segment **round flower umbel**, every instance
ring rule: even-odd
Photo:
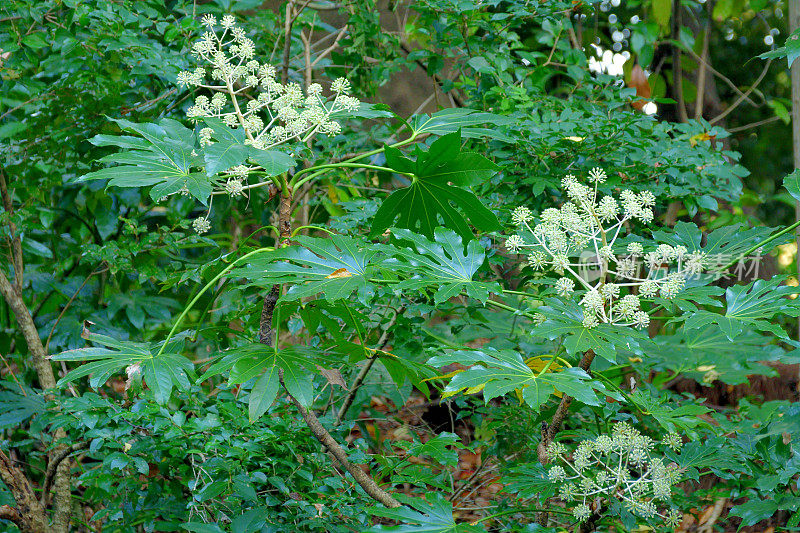
[[[591,518],[593,504],[617,500],[632,513],[646,519],[661,519],[669,526],[673,527],[682,520],[682,514],[676,509],[658,509],[671,497],[671,489],[681,478],[676,464],[665,464],[664,459],[657,452],[661,446],[679,450],[682,443],[680,436],[671,432],[659,443],[644,435],[627,423],[621,422],[614,425],[611,435],[601,435],[594,439],[581,442],[571,454],[563,443],[552,442],[546,452],[553,463],[548,472],[548,480],[559,485],[559,496],[571,509],[575,519],[581,522]]]
[[[632,242],[623,249],[616,243],[626,227],[633,222],[650,223],[654,217],[652,208],[656,198],[649,190],[638,193],[623,189],[618,198],[598,194],[598,185],[607,181],[606,171],[595,167],[588,174],[589,185],[581,183],[571,174],[563,178],[561,185],[569,201],[558,208],[547,208],[540,214],[539,223],[531,226],[534,217],[527,207],[517,207],[512,214],[512,221],[523,231],[506,239],[506,247],[510,253],[527,253],[529,266],[538,270],[551,269],[561,276],[554,288],[560,297],[576,297],[583,309],[583,325],[590,328],[602,323],[646,328],[651,317],[641,308],[641,301],[659,296],[670,300],[685,288],[687,277],[700,274],[705,268],[705,255],[701,252],[689,252],[685,247],[662,244],[647,252],[639,242]]]

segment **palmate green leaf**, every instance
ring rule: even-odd
[[[438,135],[444,135],[460,130],[463,137],[470,138],[476,138],[487,137],[505,142],[514,143],[513,139],[496,128],[496,126],[510,125],[516,122],[514,118],[463,108],[451,108],[441,110],[430,115],[423,114],[413,116],[408,122],[412,129],[419,134],[426,133]],[[490,127],[476,127],[485,125]]]
[[[58,361],[87,362],[68,373],[55,384],[59,387],[89,375],[89,383],[92,388],[96,389],[103,385],[112,375],[123,372],[130,366],[138,365],[147,385],[153,393],[157,402],[163,404],[167,402],[174,387],[186,390],[190,385],[189,376],[194,374],[194,366],[190,360],[176,352],[180,350],[182,343],[172,342],[167,346],[170,350],[158,355],[159,345],[148,343],[139,343],[116,340],[106,336],[90,333],[83,337],[106,348],[92,347],[67,351],[51,356],[51,360]]]
[[[546,321],[532,328],[531,335],[544,337],[552,340],[564,337],[564,347],[568,353],[583,353],[592,348],[596,354],[612,363],[616,363],[616,353],[618,348],[638,353],[640,342],[647,342],[646,333],[632,328],[607,324],[601,324],[592,328],[585,328],[582,322],[583,316],[581,307],[574,303],[555,299],[545,299],[546,305],[540,307],[536,310],[546,317]]]
[[[689,252],[704,252],[711,261],[723,265],[740,257],[742,253],[763,241],[777,230],[775,228],[763,227],[749,228],[742,224],[734,224],[721,227],[709,233],[706,237],[705,245],[701,246],[703,235],[699,228],[693,223],[678,222],[672,231],[659,230],[653,233],[653,237],[656,241],[665,243],[675,246],[682,245],[686,247]],[[791,235],[785,240],[777,240],[772,242],[772,247],[790,241]]]
[[[122,119],[114,120],[122,129],[140,134],[143,139],[139,139],[125,135],[120,136],[98,135],[90,141],[99,146],[115,145],[121,148],[133,148],[133,151],[111,154],[100,159],[100,162],[117,164],[115,166],[89,173],[77,178],[76,182],[104,179],[109,180],[107,186],[128,187],[145,187],[155,185],[150,193],[152,199],[157,201],[164,196],[185,188],[199,201],[206,204],[211,194],[213,183],[204,173],[192,169],[203,166],[203,158],[192,154],[194,142],[193,132],[172,119],[163,119],[158,123],[144,123],[138,124]]]
[[[398,246],[386,246],[382,248],[386,255],[403,258],[405,264],[398,264],[397,271],[414,272],[414,276],[395,285],[398,290],[417,290],[429,287],[438,287],[433,299],[437,305],[463,292],[470,297],[485,303],[490,293],[501,294],[503,290],[498,283],[473,281],[473,277],[484,262],[485,252],[482,246],[475,240],[467,242],[466,251],[461,237],[453,231],[441,228],[435,228],[433,241],[404,229],[393,229],[391,234],[400,239],[412,243],[415,249]]]
[[[253,149],[250,155],[250,159],[262,167],[267,176],[275,176],[288,171],[296,165],[296,161],[286,153],[273,150],[261,150]]]
[[[307,406],[313,402],[313,375],[317,373],[316,364],[324,364],[327,360],[316,350],[297,345],[278,350],[271,346],[258,343],[251,343],[224,352],[197,381],[201,382],[221,373],[229,372],[228,385],[237,385],[258,378],[250,393],[249,404],[250,421],[254,421],[264,414],[274,401],[280,389],[279,371],[283,371],[283,378],[286,388],[302,405]]]
[[[393,192],[380,206],[373,220],[370,235],[375,237],[393,225],[432,237],[436,228],[442,226],[452,229],[465,238],[472,238],[472,232],[467,221],[480,230],[489,231],[500,229],[497,217],[481,203],[471,191],[452,185],[471,185],[483,182],[497,172],[498,167],[492,162],[477,153],[461,153],[461,131],[457,130],[436,140],[427,152],[415,145],[415,160],[405,158],[397,148],[385,147],[387,166],[401,173],[413,175],[411,186]]]
[[[555,372],[541,373],[530,368],[519,353],[513,350],[497,350],[489,348],[484,350],[466,351],[457,351],[433,357],[427,363],[438,368],[454,363],[458,363],[466,366],[473,365],[461,372],[456,373],[447,384],[444,390],[445,396],[450,396],[467,389],[475,391],[482,390],[485,402],[516,390],[521,390],[523,401],[536,410],[554,394],[564,393],[588,405],[600,405],[595,391],[606,393],[605,387],[600,383],[591,381],[591,377],[584,371],[579,368],[569,368]]]
[[[701,425],[707,425],[707,422],[698,416],[706,413],[711,410],[700,403],[686,403],[673,408],[668,405],[661,400],[653,397],[648,393],[638,388],[629,398],[643,413],[653,417],[665,430],[672,431],[676,427],[684,429],[689,429]]]
[[[253,148],[243,144],[225,141],[219,141],[204,147],[203,153],[206,169],[206,175],[210,177],[215,175],[219,172],[244,163],[247,159]]]
[[[549,480],[547,467],[537,462],[538,463],[523,463],[522,465],[511,468],[508,474],[502,477],[502,483],[506,484],[505,492],[517,494],[521,498],[542,501],[547,498],[555,495],[557,491],[557,485],[553,483]]]
[[[253,257],[247,266],[235,270],[230,274],[234,277],[245,277],[257,285],[266,287],[278,283],[289,283],[293,285],[282,300],[293,300],[322,294],[325,299],[335,300],[349,297],[354,291],[364,298],[372,292],[374,286],[368,281],[375,269],[373,263],[378,253],[376,249],[364,241],[337,235],[333,235],[328,238],[318,238],[303,236],[296,237],[292,240],[301,246],[294,245]]]
[[[685,289],[673,297],[669,299],[658,296],[652,299],[654,304],[663,306],[666,310],[671,311],[674,316],[680,314],[677,310],[684,312],[695,312],[699,309],[698,305],[716,307],[721,307],[723,304],[716,298],[725,293],[723,288],[715,286],[692,286]]]
[[[772,517],[777,511],[800,511],[800,497],[789,494],[782,494],[774,493],[771,499],[760,499],[754,494],[751,495],[749,501],[731,508],[730,515],[741,517],[742,521],[739,528],[754,525],[761,521]]]
[[[368,508],[371,514],[399,521],[401,525],[393,526],[377,525],[365,531],[368,533],[391,532],[400,533],[470,533],[485,532],[483,527],[466,524],[456,524],[453,515],[453,505],[440,493],[436,492],[429,495],[430,501],[419,498],[402,498],[406,506],[391,509],[375,507]]]
[[[796,30],[787,37],[785,45],[774,50],[760,54],[758,57],[764,59],[769,59],[786,58],[790,69],[793,63],[800,55],[800,30]]]
[[[653,339],[653,345],[647,351],[647,364],[653,363],[658,370],[670,370],[700,382],[707,371],[712,370],[718,374],[717,379],[729,385],[744,384],[748,382],[747,376],[756,374],[775,375],[776,370],[760,362],[781,360],[785,353],[779,346],[770,343],[770,339],[749,331],[745,331],[730,340],[717,324],[710,324],[702,328],[679,331],[676,335],[658,336]]]
[[[800,288],[781,284],[787,278],[775,275],[771,280],[757,280],[750,284],[736,285],[728,288],[725,293],[727,307],[724,315],[704,310],[700,310],[686,319],[685,328],[689,330],[702,328],[710,324],[717,324],[731,341],[748,326],[756,330],[773,334],[783,339],[789,339],[787,333],[777,324],[771,320],[778,314],[795,317],[800,316],[800,302],[789,297],[800,292]]]
[[[28,387],[20,384],[3,381],[0,384],[0,429],[18,428],[23,423],[30,418],[46,411],[46,403],[43,395]]]

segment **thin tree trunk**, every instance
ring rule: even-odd
[[[55,376],[32,316],[22,295],[24,265],[21,250],[21,241],[18,235],[14,235],[16,228],[11,224],[12,240],[11,254],[14,271],[13,281],[9,280],[4,271],[0,270],[0,293],[13,313],[26,342],[32,363],[42,389],[54,389],[56,384]],[[66,459],[59,464],[54,481],[54,509],[52,529],[55,533],[65,533],[69,531],[71,516],[70,460]],[[8,190],[4,173],[0,169],[0,193],[5,211],[11,215],[13,211],[12,197]],[[10,487],[19,507],[27,506],[24,492],[14,493],[14,487]],[[57,442],[67,437],[64,429],[59,428],[53,436]],[[50,461],[64,447],[62,443],[49,453]],[[25,512],[19,511],[24,516]]]
[[[794,166],[795,170],[800,169],[800,63],[796,59],[791,66],[791,89],[792,113],[793,157]],[[788,0],[789,14],[789,27],[790,33],[796,31],[800,26],[800,0]],[[800,229],[796,238],[797,249],[796,260],[798,272],[798,279],[800,279]],[[800,201],[795,201],[795,212],[796,220],[800,220]],[[798,322],[798,334],[800,337],[800,319]]]

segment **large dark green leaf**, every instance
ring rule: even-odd
[[[750,284],[731,286],[725,292],[727,307],[724,315],[705,310],[701,310],[686,319],[685,325],[686,329],[698,329],[714,323],[718,325],[728,338],[732,340],[748,327],[773,334],[784,339],[790,338],[780,325],[771,320],[778,314],[795,317],[800,316],[800,302],[789,297],[800,292],[797,287],[782,285],[785,278],[777,276],[770,280],[757,280]]]
[[[388,166],[402,174],[410,175],[412,182],[410,186],[393,192],[380,206],[374,218],[370,233],[373,237],[379,235],[393,225],[432,237],[436,227],[442,226],[452,229],[465,238],[471,238],[472,234],[467,221],[482,231],[494,231],[500,227],[496,216],[482,204],[471,191],[451,184],[466,185],[481,183],[497,172],[498,167],[482,155],[460,152],[461,132],[457,130],[436,140],[427,152],[415,145],[415,161],[405,157],[396,149],[387,147],[385,151]]]
[[[295,160],[287,154],[273,150],[259,150],[253,149],[250,155],[250,159],[262,167],[268,176],[275,176],[283,173],[294,167],[296,164]]]
[[[204,148],[204,160],[206,164],[206,175],[212,176],[219,172],[244,163],[249,159],[261,166],[267,176],[274,176],[285,172],[296,165],[295,160],[287,154],[274,150],[258,150],[245,143],[245,132],[240,128],[232,129],[216,118],[204,118],[205,124],[213,130],[213,138],[217,141]]]
[[[190,382],[188,376],[193,374],[194,367],[192,362],[177,352],[181,344],[173,341],[165,352],[158,356],[159,346],[154,344],[119,341],[106,336],[95,334],[87,334],[84,338],[107,348],[92,347],[66,351],[49,358],[55,361],[87,362],[68,373],[57,382],[58,388],[86,376],[90,376],[89,382],[91,387],[96,389],[103,385],[112,375],[125,371],[128,367],[138,366],[148,386],[154,394],[156,401],[163,404],[168,400],[173,388],[188,389]]]
[[[374,515],[399,521],[402,525],[392,526],[379,525],[368,529],[366,533],[392,532],[399,533],[474,533],[486,531],[483,527],[456,523],[453,517],[453,507],[451,502],[447,501],[441,493],[433,493],[430,497],[431,501],[415,498],[403,498],[408,505],[392,509],[372,507],[369,511]]]
[[[258,343],[251,343],[225,352],[198,380],[202,381],[225,372],[229,372],[228,385],[236,385],[258,378],[250,393],[249,408],[251,421],[260,417],[274,401],[279,391],[279,375],[282,370],[285,387],[304,407],[310,405],[313,400],[313,375],[317,372],[316,365],[327,361],[318,351],[301,346],[291,346],[278,350],[271,346]]]
[[[125,135],[120,136],[98,135],[90,141],[99,146],[115,145],[121,148],[133,148],[132,151],[111,154],[101,158],[99,162],[112,163],[118,165],[83,175],[75,181],[80,182],[103,179],[108,181],[108,186],[127,187],[143,187],[155,185],[149,194],[156,202],[162,197],[176,192],[184,188],[199,201],[206,204],[211,194],[213,183],[208,176],[194,168],[203,166],[203,158],[193,154],[193,132],[172,119],[162,119],[158,124],[152,123],[137,124],[123,119],[114,121],[123,129],[139,134],[144,139],[139,139]]]
[[[283,299],[292,300],[322,294],[325,299],[334,300],[348,297],[356,290],[362,297],[372,292],[372,285],[369,281],[369,277],[376,269],[371,265],[378,252],[366,242],[343,236],[333,235],[328,239],[303,236],[296,237],[293,241],[301,246],[294,245],[260,255],[254,257],[247,266],[233,271],[232,276],[244,277],[261,286],[270,286],[276,283],[289,283],[293,285]]]
[[[586,372],[578,368],[569,368],[553,372],[544,372],[532,369],[525,361],[519,353],[513,350],[496,350],[490,348],[480,351],[457,351],[433,357],[427,363],[438,368],[455,363],[471,367],[455,374],[444,389],[445,396],[450,396],[467,389],[474,391],[482,390],[484,402],[520,389],[524,401],[533,409],[537,409],[555,393],[564,393],[588,405],[600,405],[595,391],[606,392],[602,384],[592,381]]]
[[[658,370],[670,370],[674,375],[678,373],[700,382],[708,371],[715,371],[718,380],[730,385],[748,383],[747,376],[756,374],[775,375],[776,371],[760,362],[781,360],[785,352],[779,347],[770,343],[770,339],[748,331],[738,335],[731,341],[717,324],[710,325],[696,329],[681,330],[675,335],[659,336],[653,339],[654,343],[647,351],[647,364],[653,363]]]
[[[419,134],[427,133],[438,135],[444,135],[460,130],[463,137],[470,138],[486,137],[506,142],[515,142],[512,138],[499,130],[496,126],[509,125],[514,123],[516,119],[509,117],[463,108],[449,108],[441,110],[430,115],[416,115],[409,120],[412,129]],[[477,127],[479,126],[491,126],[489,127]]]
[[[481,245],[476,240],[470,240],[465,248],[461,237],[455,232],[441,228],[435,228],[433,241],[404,229],[393,229],[392,234],[402,240],[412,242],[415,249],[398,246],[387,246],[383,248],[387,254],[403,258],[408,265],[398,266],[398,270],[415,274],[396,285],[398,290],[417,290],[428,287],[438,287],[434,297],[435,303],[439,304],[463,292],[469,296],[485,303],[491,293],[499,294],[503,291],[499,284],[492,282],[473,281],[473,277],[484,262],[485,252]]]

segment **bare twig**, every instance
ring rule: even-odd
[[[57,318],[50,331],[44,345],[45,352],[48,353],[49,349],[49,343],[59,322],[63,317],[65,313],[78,295],[93,276],[109,270],[107,266],[101,269],[92,271],[84,280],[78,289],[74,293],[65,305]]]
[[[38,95],[16,106],[9,109],[0,116],[0,121],[4,118],[15,111],[37,100],[44,98],[53,94],[51,91]]]
[[[778,116],[774,116],[767,119],[762,120],[754,122],[741,126],[733,128],[729,128],[726,130],[730,133],[733,133],[743,131],[757,127],[777,121],[783,119]]]
[[[339,425],[354,401],[357,392],[363,383],[375,361],[378,359],[378,353],[374,352],[368,359],[353,382],[349,391],[335,417],[335,425]],[[399,315],[404,312],[405,307],[400,307],[386,326],[377,344],[379,350],[383,350],[389,341],[389,332],[396,322]]]
[[[673,45],[672,53],[673,65],[673,88],[677,101],[678,115],[680,122],[687,122],[688,120],[685,103],[682,84],[683,84],[683,76],[681,60],[681,48],[677,46]],[[680,0],[673,0],[672,7],[673,20],[672,29],[672,37],[676,42],[679,38],[679,34],[681,22],[681,4]]]
[[[281,80],[283,84],[286,84],[288,80],[289,66],[289,61],[291,49],[291,39],[292,27],[295,17],[293,7],[294,9],[294,0],[288,0],[285,11],[284,32],[284,49]]]
[[[697,94],[695,104],[695,109],[694,118],[699,119],[702,117],[705,92],[705,85],[708,62],[709,38],[711,31],[711,24],[709,23],[705,29],[702,48],[701,56],[704,60],[700,62],[697,84]],[[710,1],[707,5],[710,11],[711,6]]]
[[[20,292],[23,285],[23,275],[24,271],[22,250],[21,245],[21,239],[17,231],[16,225],[9,220],[9,227],[11,250],[11,255],[14,272],[14,281],[13,283],[15,291]],[[13,205],[11,196],[8,191],[5,173],[0,168],[0,194],[2,198],[3,207],[9,217],[13,216]]]
[[[318,55],[311,64],[313,68],[318,62],[332,52],[338,45],[339,41],[343,38],[349,26],[345,25],[339,32],[336,37],[333,43],[327,48],[318,54]]]
[[[762,81],[767,73],[773,59],[769,59],[766,63],[759,76],[750,88],[744,93],[729,107],[722,112],[716,117],[709,121],[711,125],[721,120],[739,106],[747,97]]]

